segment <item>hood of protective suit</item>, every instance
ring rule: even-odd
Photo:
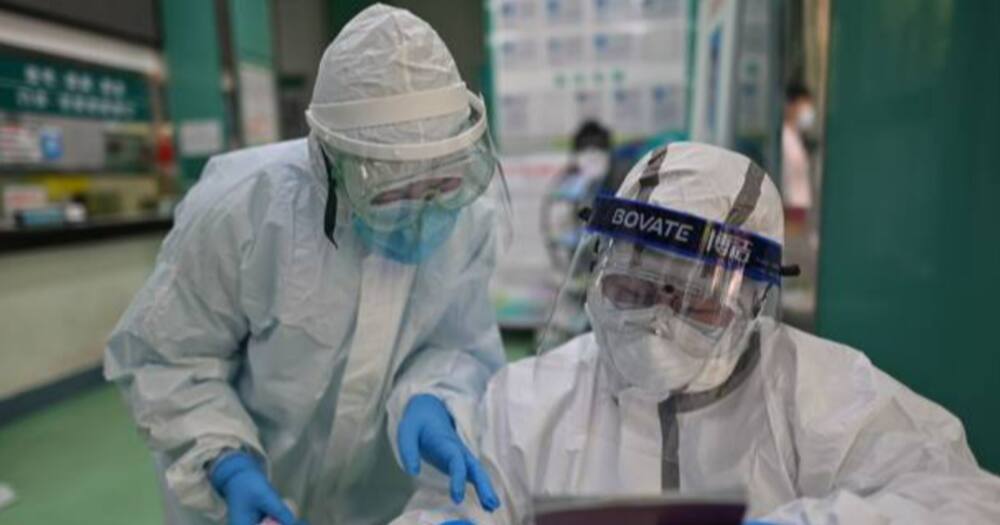
[[[435,90],[463,84],[454,60],[445,43],[428,23],[406,10],[376,3],[362,11],[347,24],[325,51],[320,62],[310,106],[334,103],[357,102]],[[470,110],[466,107],[460,111],[444,116],[345,130],[345,134],[356,139],[388,144],[429,142],[443,139],[455,133],[465,123]]]
[[[688,213],[712,221],[725,222],[740,195],[753,161],[742,155],[713,145],[689,142],[670,143],[659,169],[660,183],[651,190],[647,203]],[[784,221],[782,203],[779,192],[770,178],[765,174],[761,182],[759,195],[741,229],[766,237],[782,245]],[[639,180],[644,173],[650,154],[637,163],[626,176],[616,195],[620,198],[637,200],[639,193]]]
[[[372,199],[389,185],[406,179],[406,174],[429,173],[444,160],[463,161],[462,152],[488,150],[491,145],[486,130],[485,106],[481,98],[467,90],[451,54],[443,41],[430,25],[406,10],[375,3],[353,18],[326,49],[320,63],[310,105],[305,115],[310,131],[310,153],[316,174],[325,182],[333,174],[339,182],[330,187],[324,228],[331,240],[337,223],[341,223],[337,203],[346,201],[365,223],[373,220]],[[486,164],[494,160],[485,154],[477,158]]]

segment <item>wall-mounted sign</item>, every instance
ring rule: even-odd
[[[268,68],[245,62],[239,65],[239,96],[241,123],[244,143],[249,146],[269,143],[278,140],[278,127],[277,100],[275,88],[275,81],[273,72]]]
[[[80,118],[123,121],[145,121],[151,118],[147,80],[142,74],[28,55],[0,47],[0,110],[17,113],[46,114]]]
[[[146,75],[104,66],[93,65],[0,45],[0,172],[20,173],[24,170],[79,171],[93,170],[143,172],[152,168],[152,116],[149,79]]]
[[[486,0],[491,22],[491,31],[487,38],[494,77],[494,99],[498,138],[505,153],[543,151],[565,147],[583,120],[596,119],[612,129],[617,138],[625,140],[643,139],[665,133],[686,133],[689,83],[688,44],[697,0]]]

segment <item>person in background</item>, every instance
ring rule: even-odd
[[[546,190],[541,207],[541,227],[547,253],[554,269],[559,273],[566,270],[575,251],[583,225],[578,215],[581,209],[589,206],[598,192],[603,191],[612,173],[612,148],[610,131],[596,121],[587,119],[577,130],[573,137],[568,163],[552,181]]]
[[[786,89],[782,131],[782,179],[786,218],[798,224],[803,223],[812,204],[813,195],[809,155],[804,143],[802,134],[811,130],[815,123],[816,117],[815,109],[810,91],[804,86],[797,84],[791,84]]]
[[[814,321],[816,278],[816,259],[818,247],[818,238],[813,211],[813,200],[816,196],[813,187],[814,181],[810,168],[810,155],[804,143],[804,135],[813,128],[816,118],[811,92],[799,83],[787,86],[782,129],[782,177],[785,225],[783,250],[787,257],[797,262],[801,269],[799,277],[783,290],[783,300],[787,321],[802,327],[811,326]]]
[[[580,125],[573,137],[571,156],[571,171],[575,171],[588,178],[603,180],[610,174],[612,166],[612,139],[610,130],[594,120],[588,120]]]
[[[531,517],[532,497],[646,495],[668,491],[746,494],[753,523],[812,525],[905,523],[916,525],[1000,523],[1000,479],[980,469],[967,444],[962,424],[952,414],[880,371],[858,350],[793,329],[778,320],[782,276],[793,273],[782,265],[783,219],[781,197],[766,173],[746,157],[707,144],[673,143],[649,154],[628,174],[616,196],[598,196],[588,224],[591,235],[579,248],[596,254],[584,306],[594,330],[563,345],[509,365],[492,378],[482,404],[482,458],[498,486],[503,506],[492,516],[471,505],[456,506],[432,486],[418,491],[396,524],[445,522],[521,524]],[[580,308],[581,304],[561,301],[557,307]]]
[[[410,494],[422,460],[449,474],[451,493],[461,502],[466,482],[472,483],[485,510],[499,505],[485,472],[465,443],[475,443],[474,410],[491,375],[503,362],[502,346],[487,289],[508,207],[487,129],[484,103],[466,89],[446,44],[428,24],[407,11],[378,4],[359,13],[324,51],[307,115],[309,137],[213,157],[176,211],[174,227],[164,242],[153,272],[111,335],[105,354],[105,376],[120,386],[137,425],[154,453],[163,489],[167,523],[253,525],[266,518],[287,525],[300,518],[315,524],[383,524],[399,513]]]

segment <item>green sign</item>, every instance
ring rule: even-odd
[[[97,66],[79,64],[52,59],[25,56],[6,49],[0,49],[0,110],[18,113],[32,113],[101,120],[132,121],[149,121],[151,116],[147,79],[141,74]]]

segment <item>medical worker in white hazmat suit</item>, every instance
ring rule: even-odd
[[[466,445],[475,442],[471,417],[489,378],[504,362],[500,340],[487,289],[498,247],[504,244],[509,202],[487,130],[484,102],[467,90],[444,43],[429,25],[405,10],[375,4],[350,21],[323,55],[307,117],[311,132],[307,138],[214,156],[179,207],[152,274],[112,333],[105,357],[105,375],[121,387],[137,424],[155,454],[162,480],[168,523],[254,525],[267,516],[285,525],[300,519],[317,524],[384,524],[399,513],[412,491],[410,475],[418,474],[422,459],[450,475],[454,498],[463,498],[466,481],[475,486],[477,503],[492,510],[498,503],[485,472]]]
[[[777,321],[783,233],[782,201],[767,174],[747,158],[714,146],[674,142],[646,156],[627,177],[616,196],[597,198],[587,225],[589,233],[575,259],[586,266],[569,272],[571,276],[587,275],[585,308],[593,331],[548,350],[560,335],[550,330],[539,356],[509,365],[492,379],[483,401],[482,458],[497,485],[502,507],[491,515],[472,505],[456,506],[432,488],[421,489],[397,523],[437,523],[458,519],[482,524],[521,524],[529,516],[533,496],[646,495],[669,491],[746,494],[749,518],[757,523],[809,525],[856,524],[939,524],[1000,523],[1000,479],[979,468],[966,442],[962,424],[947,411],[884,374],[857,350],[794,329]],[[564,293],[556,309],[582,307],[571,303],[580,293]],[[565,319],[569,311],[556,312],[552,319]]]

